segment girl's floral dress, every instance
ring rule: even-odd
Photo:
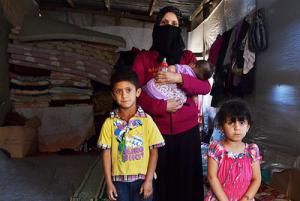
[[[211,143],[208,150],[208,156],[215,160],[218,164],[218,170],[217,175],[220,182],[223,187],[223,189],[227,196],[230,201],[238,201],[243,197],[247,190],[251,182],[252,176],[252,164],[256,161],[261,160],[258,146],[255,144],[245,144],[245,148],[243,153],[237,153],[231,152],[226,150],[221,141]],[[205,201],[217,201],[216,195],[210,190],[205,198]]]

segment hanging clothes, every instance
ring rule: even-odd
[[[211,105],[214,107],[217,107],[219,103],[229,98],[234,97],[243,97],[248,94],[252,92],[254,88],[255,68],[255,54],[249,50],[248,41],[248,33],[250,25],[244,18],[236,26],[220,35],[217,37],[215,42],[214,42],[209,54],[210,57],[209,62],[215,62],[216,68],[214,76],[214,82],[211,93],[212,97],[212,101]]]
[[[223,40],[222,36],[219,34],[214,42],[211,46],[209,53],[209,57],[208,60],[211,64],[216,65],[216,64],[218,60],[220,50],[222,46]]]
[[[232,29],[223,33],[221,37],[222,37],[222,44],[217,57],[216,68],[214,76],[213,75],[214,83],[211,92],[212,98],[213,96],[211,104],[213,107],[217,107],[220,101],[221,101],[227,98],[226,91],[224,90],[225,84],[224,85],[227,75],[227,69],[225,68],[223,68],[223,63],[226,52],[226,51],[228,47],[229,40],[231,35]]]

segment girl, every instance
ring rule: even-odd
[[[260,164],[261,157],[259,153],[259,147],[255,144],[247,144],[242,141],[246,135],[252,123],[251,114],[249,109],[246,103],[238,99],[234,99],[224,103],[217,114],[218,123],[225,136],[224,141],[214,142],[209,146],[208,155],[208,179],[211,189],[206,196],[205,201],[253,201],[256,193],[261,183]]]

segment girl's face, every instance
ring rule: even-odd
[[[247,120],[239,121],[238,119],[234,119],[236,120],[232,122],[230,117],[226,117],[226,121],[225,122],[222,126],[222,129],[225,135],[227,140],[234,142],[241,142],[242,140],[246,135],[250,127],[250,126]]]
[[[136,89],[136,86],[130,82],[128,81],[121,81],[117,83],[116,83],[112,92],[113,99],[115,100],[121,109],[135,109],[136,107],[136,100],[139,96],[141,92],[141,90],[140,88]]]
[[[169,25],[177,27],[179,27],[179,22],[176,15],[172,12],[167,12],[161,20],[160,22],[160,26]]]

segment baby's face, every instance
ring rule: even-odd
[[[174,65],[170,65],[168,68],[168,72],[176,72],[176,66]]]

